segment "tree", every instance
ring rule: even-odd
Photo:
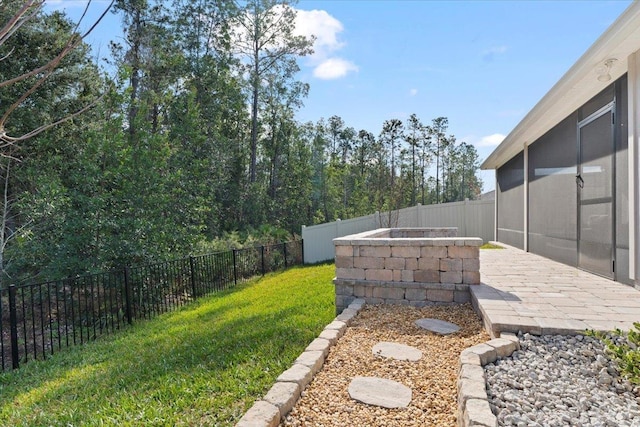
[[[313,173],[312,178],[312,214],[314,218],[314,222],[323,222],[328,221],[329,216],[327,174],[327,160],[326,156],[328,148],[328,141],[326,133],[327,126],[324,119],[320,119],[316,124],[310,123],[307,125],[310,142],[309,143],[311,150],[311,160]]]
[[[452,190],[455,200],[476,199],[480,196],[482,184],[476,173],[479,168],[479,164],[477,151],[473,145],[463,142],[457,146],[454,162],[455,167],[454,170],[455,176],[452,183]]]
[[[293,81],[293,73],[297,71],[297,66],[288,65],[283,69],[276,68],[264,77],[268,83],[265,87],[262,94],[262,102],[265,107],[265,115],[266,133],[264,141],[266,155],[269,163],[268,172],[268,191],[271,198],[276,201],[276,192],[279,185],[280,166],[284,157],[288,154],[289,145],[292,141],[293,131],[296,126],[294,116],[296,111],[302,104],[301,99],[307,95],[310,85]]]
[[[251,103],[251,127],[249,177],[250,183],[254,183],[257,177],[256,173],[259,125],[260,95],[264,88],[263,84],[266,74],[278,68],[283,69],[295,66],[295,57],[308,55],[313,52],[312,47],[313,39],[309,39],[303,36],[294,35],[294,27],[296,12],[286,1],[266,0],[248,0],[243,8],[238,6],[239,10],[235,21],[236,27],[232,33],[232,44],[236,52],[244,57],[244,68],[248,75],[248,81]]]
[[[58,166],[57,174],[68,172],[55,163],[62,156],[71,161],[82,149],[82,139],[77,138],[81,128],[88,126],[91,119],[81,116],[100,101],[105,90],[102,79],[90,58],[88,45],[83,42],[109,10],[111,3],[83,35],[78,32],[81,21],[74,24],[59,12],[45,14],[42,9],[44,1],[35,0],[23,1],[8,0],[0,3],[0,94],[0,169],[2,173],[2,189],[0,227],[0,266],[3,278],[20,270],[30,256],[40,254],[35,248],[43,242],[57,239],[58,247],[48,245],[48,252],[39,258],[41,265],[25,274],[36,273],[48,257],[55,259],[56,251],[63,246],[60,232],[64,221],[61,210],[67,207],[60,179],[53,174],[54,167]],[[40,216],[37,211],[39,207],[44,208]],[[50,222],[49,213],[57,220]],[[46,228],[44,235],[37,234]]]
[[[184,178],[189,180],[191,188],[195,188],[207,209],[206,234],[207,238],[214,238],[229,230],[241,229],[248,216],[245,204],[237,202],[245,199],[247,193],[246,182],[247,146],[243,143],[248,133],[245,128],[247,123],[246,98],[242,91],[242,81],[237,75],[238,59],[233,56],[228,33],[236,7],[234,0],[174,0],[171,27],[182,59],[178,64],[181,90],[176,93],[171,103],[171,140],[182,142],[180,149],[176,149],[173,154],[175,166],[184,171]]]
[[[440,178],[441,167],[442,163],[444,148],[445,150],[447,144],[446,133],[448,126],[448,119],[445,117],[439,117],[432,120],[432,125],[428,129],[430,136],[435,142],[435,147],[433,147],[433,153],[436,158],[436,185],[435,189],[436,195],[436,203],[440,203],[442,201],[441,194],[441,183],[443,183]]]
[[[3,105],[10,105],[0,113],[0,143],[1,155],[8,155],[6,150],[16,143],[33,137],[48,129],[65,122],[83,113],[96,104],[96,99],[86,102],[85,105],[58,117],[52,118],[45,122],[32,123],[30,127],[26,127],[22,124],[13,127],[8,123],[13,114],[35,95],[38,90],[44,90],[46,82],[51,86],[52,76],[56,71],[64,68],[69,62],[65,62],[66,58],[83,46],[83,41],[93,30],[112,6],[113,0],[93,25],[83,35],[77,32],[80,21],[72,30],[70,22],[65,20],[60,13],[52,15],[52,19],[57,19],[59,29],[65,32],[64,38],[57,39],[54,50],[42,49],[50,55],[44,58],[40,55],[36,58],[17,58],[24,67],[3,67],[3,69],[14,71],[12,75],[0,73],[0,89],[10,87],[15,90],[11,91],[12,101],[4,98]],[[46,37],[46,31],[44,31],[42,9],[45,0],[28,0],[23,2],[8,0],[0,10],[0,20],[4,25],[0,30],[0,48],[4,49],[0,56],[0,63],[7,64],[8,60],[13,60],[19,52],[25,51],[26,38],[19,30],[28,24],[35,31]],[[82,88],[75,89],[81,92]],[[84,11],[89,7],[89,2]]]
[[[370,208],[373,199],[372,192],[370,187],[372,163],[374,158],[374,151],[375,138],[373,134],[365,130],[360,130],[355,140],[354,145],[351,168],[350,168],[353,181],[353,194],[351,198],[352,202],[354,215],[365,215],[371,213]]]
[[[424,173],[428,158],[423,150],[421,154],[420,149],[424,150],[425,144],[429,143],[425,133],[425,127],[416,114],[412,114],[407,121],[407,128],[405,134],[405,139],[409,145],[411,153],[411,166],[410,170],[411,178],[411,205],[416,205],[416,191],[419,186],[422,190],[422,203],[424,203]],[[421,166],[421,175],[420,186],[416,181],[416,171],[419,163]]]
[[[338,155],[339,144],[340,136],[344,129],[345,125],[344,121],[340,116],[334,115],[329,118],[328,121],[327,129],[331,143],[331,147],[330,154],[332,158]]]
[[[403,131],[403,125],[401,121],[397,119],[391,119],[384,122],[381,134],[380,135],[380,139],[384,144],[388,145],[391,158],[390,171],[390,184],[392,188],[395,182],[396,170],[395,160],[396,150],[399,146],[400,141]]]

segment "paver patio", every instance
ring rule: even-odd
[[[486,328],[495,337],[501,332],[527,332],[535,334],[564,334],[580,332],[589,329],[607,331],[617,328],[629,330],[635,322],[640,322],[640,291],[631,286],[622,284],[500,243],[506,249],[480,250],[481,285],[471,287],[473,307],[482,314]]]

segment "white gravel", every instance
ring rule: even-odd
[[[637,390],[625,379],[619,375],[615,363],[608,358],[601,340],[581,335],[571,336],[536,336],[525,334],[519,336],[521,349],[510,357],[485,366],[490,404],[500,426],[591,426],[640,427],[640,398]]]

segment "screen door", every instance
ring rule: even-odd
[[[613,257],[614,237],[614,153],[613,102],[593,114],[579,123],[578,164],[576,179],[578,195],[578,266],[583,269],[613,279],[614,273],[614,261]]]

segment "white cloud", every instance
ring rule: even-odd
[[[327,80],[340,78],[345,76],[349,73],[358,71],[358,67],[352,62],[338,56],[337,52],[345,46],[344,42],[339,39],[339,35],[344,29],[342,23],[324,10],[305,10],[295,9],[296,15],[294,25],[293,34],[297,36],[314,37],[313,54],[306,57],[305,64],[313,69],[313,77]],[[239,24],[232,28],[232,39],[240,41],[235,46],[244,45],[249,37],[245,28]],[[288,6],[277,5],[271,10],[276,16],[281,15]]]
[[[314,44],[314,55],[319,55],[337,50],[344,46],[344,43],[338,40],[338,34],[344,30],[342,23],[323,10],[313,10],[309,11],[301,10],[296,10],[297,14],[295,22],[295,35],[312,36],[316,37]]]
[[[418,93],[418,89],[412,88],[411,90],[410,88],[409,95],[412,97],[416,96]]]
[[[339,58],[329,58],[316,66],[313,72],[314,77],[321,79],[327,80],[340,78],[346,76],[351,71],[358,71],[358,67],[349,61]]]
[[[310,56],[309,61],[310,65],[314,68],[313,75],[317,78],[328,80],[340,78],[345,76],[350,72],[357,72],[358,68],[354,63],[345,59],[336,56],[336,52],[344,47],[345,43],[339,40],[339,35],[344,29],[342,23],[324,10],[313,10],[307,11],[298,9],[295,24],[295,35],[315,36],[314,46],[313,44],[314,53]]]
[[[498,55],[504,54],[508,50],[507,46],[501,45],[503,46],[495,46],[488,49],[483,52],[482,53],[482,58],[486,61],[493,61],[494,57]]]
[[[493,147],[498,145],[503,141],[506,136],[502,134],[498,133],[482,137],[479,142],[475,144],[478,147]]]

